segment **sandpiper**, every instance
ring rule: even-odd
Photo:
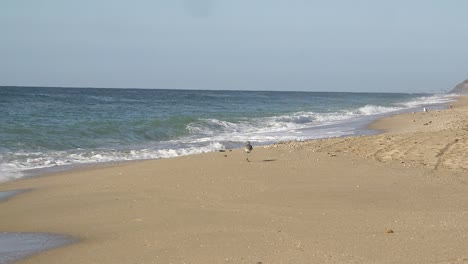
[[[245,147],[245,152],[250,153],[253,149],[252,145],[251,145],[250,141],[247,141]]]
[[[251,146],[250,141],[247,141],[244,149],[247,154],[250,153],[253,149],[252,144]],[[246,161],[250,162],[249,161],[248,157],[247,156]]]

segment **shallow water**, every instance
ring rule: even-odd
[[[23,258],[42,251],[66,245],[72,243],[73,239],[60,235],[37,233],[14,233],[0,232],[0,264],[8,264]],[[25,191],[22,190],[15,190],[13,191],[4,191],[0,192],[0,202],[8,199]]]
[[[0,201],[5,200],[21,192],[22,191],[0,191]]]
[[[9,264],[22,258],[26,257],[44,250],[55,248],[69,244],[74,241],[70,238],[60,235],[37,233],[0,233],[0,264]]]
[[[164,158],[241,147],[248,140],[257,145],[267,144],[291,140],[301,140],[363,134],[362,123],[367,123],[379,116],[413,108],[430,107],[435,104],[445,103],[453,98],[449,95],[415,94],[301,92],[160,90],[57,88],[33,87],[0,87],[0,178],[0,182],[28,176],[23,172],[33,169],[95,163]]]

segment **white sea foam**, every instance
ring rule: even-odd
[[[0,160],[4,161],[0,165],[0,182],[12,180],[20,178],[24,176],[24,171],[43,168],[49,168],[58,166],[99,163],[137,160],[167,158],[210,152],[225,148],[224,145],[218,142],[210,142],[204,146],[191,146],[175,148],[149,149],[117,150],[77,150],[70,152],[64,151],[24,153],[17,153],[6,155],[0,155]]]
[[[363,115],[365,116],[382,114],[391,112],[398,111],[404,109],[401,107],[387,107],[372,105],[367,105],[363,107],[362,107],[357,110],[357,114],[359,115]]]
[[[70,165],[149,159],[167,158],[213,151],[226,148],[240,147],[244,142],[248,140],[257,144],[263,144],[281,141],[300,140],[351,135],[356,133],[356,124],[350,124],[356,120],[370,120],[375,117],[399,111],[438,104],[447,103],[454,100],[456,96],[444,94],[417,98],[411,101],[388,106],[373,105],[369,104],[355,109],[344,109],[340,111],[323,113],[303,111],[275,116],[233,120],[224,120],[213,118],[200,119],[187,125],[190,135],[171,141],[149,143],[144,146],[135,146],[124,149],[96,149],[92,150],[78,149],[67,151],[59,151],[0,153],[0,181],[12,180],[24,176],[22,172],[33,169]]]
[[[349,127],[344,124],[355,120],[365,118],[371,119],[380,116],[423,106],[447,103],[454,100],[456,96],[444,94],[417,98],[411,101],[388,106],[372,105],[367,105],[354,109],[343,109],[342,111],[325,113],[307,112],[299,112],[286,115],[258,118],[254,118],[248,121],[240,121],[236,123],[215,119],[202,119],[197,122],[189,124],[186,128],[193,134],[200,135],[200,137],[190,139],[198,142],[208,142],[211,140],[222,142],[227,141],[235,141],[242,142],[246,140],[250,140],[256,142],[269,142],[293,140],[301,140],[313,138],[336,136],[340,136],[352,134]],[[334,131],[327,131],[325,134],[321,127],[335,125]],[[315,129],[316,134],[310,132],[306,134],[302,131],[306,129]]]
[[[424,106],[449,103],[454,101],[455,100],[456,100],[457,95],[453,94],[440,94],[436,95],[421,97],[416,100],[415,100],[408,102],[401,103],[400,105],[405,108],[414,108]]]
[[[340,136],[350,134],[347,128],[344,124],[353,120],[360,118],[370,118],[418,107],[425,105],[431,105],[445,103],[454,100],[454,96],[448,95],[434,95],[436,96],[421,97],[409,102],[389,106],[367,105],[354,109],[344,109],[338,112],[319,113],[313,112],[299,112],[277,116],[256,118],[234,122],[215,119],[201,119],[196,122],[191,123],[186,127],[194,137],[186,138],[187,141],[199,142],[204,143],[212,141],[224,142],[225,141],[235,141],[242,142],[246,140],[250,140],[256,142],[270,142],[292,140],[301,140],[329,136]],[[324,127],[322,126],[341,125],[333,127],[336,131],[324,133],[318,130],[317,134],[309,133],[305,136],[302,130],[306,129]]]

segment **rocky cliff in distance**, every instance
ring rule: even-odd
[[[463,82],[459,84],[451,91],[449,92],[451,93],[464,94],[468,94],[468,79]]]

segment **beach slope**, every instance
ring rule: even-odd
[[[468,99],[462,96],[454,107],[446,110],[404,114],[383,119],[372,125],[373,129],[386,130],[383,134],[368,136],[285,143],[266,147],[257,147],[249,154],[236,150],[78,170],[1,184],[0,190],[30,190],[0,203],[1,232],[44,232],[70,235],[79,239],[78,243],[32,256],[19,263],[337,263],[468,263]]]

